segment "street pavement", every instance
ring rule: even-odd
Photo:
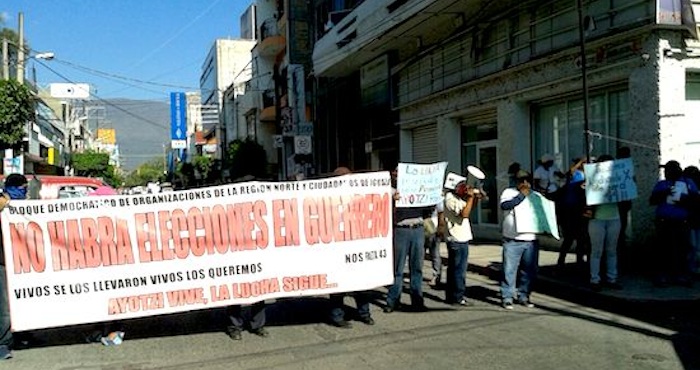
[[[239,369],[515,369],[685,369],[700,368],[698,331],[688,331],[675,323],[601,309],[594,303],[598,297],[632,305],[632,313],[647,302],[687,302],[700,298],[700,289],[682,287],[654,288],[645,277],[622,276],[623,291],[592,292],[586,286],[584,277],[574,273],[552,275],[558,253],[544,250],[540,252],[540,279],[533,297],[536,308],[517,307],[512,312],[501,309],[498,294],[498,282],[501,248],[497,243],[473,243],[470,249],[470,270],[467,280],[469,297],[475,306],[459,309],[444,303],[444,291],[423,286],[429,312],[421,313],[409,312],[381,313],[385,289],[375,289],[372,312],[377,324],[371,327],[354,320],[352,329],[336,328],[327,324],[328,302],[326,296],[279,300],[268,308],[270,338],[261,338],[246,332],[241,341],[232,341],[223,333],[224,310],[210,310],[132,320],[126,322],[126,337],[122,345],[109,347],[84,342],[83,336],[91,330],[90,326],[52,329],[35,333],[39,346],[15,351],[15,358],[0,364],[13,369]],[[349,316],[353,313],[354,301],[348,297],[345,302]],[[424,277],[430,277],[430,261],[424,262]],[[403,294],[403,303],[408,303],[408,294]],[[442,253],[446,262],[446,249],[443,244]]]
[[[688,287],[677,285],[671,285],[661,288],[654,285],[649,277],[638,272],[632,273],[620,272],[619,283],[623,286],[623,290],[616,290],[604,289],[596,294],[615,300],[641,302],[676,302],[700,300],[700,282]],[[552,289],[574,291],[584,294],[594,293],[588,287],[586,273],[576,272],[575,261],[575,255],[571,253],[567,255],[567,270],[563,273],[557,270],[558,250],[540,250],[539,257],[539,271],[537,287],[546,287]],[[469,270],[496,278],[500,276],[501,253],[502,249],[500,245],[492,242],[484,242],[470,244],[469,265]],[[441,252],[446,257],[447,252],[443,244]]]

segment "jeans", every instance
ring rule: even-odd
[[[531,291],[531,285],[536,277],[538,266],[538,252],[539,250],[537,241],[522,241],[510,239],[503,240],[502,258],[503,262],[503,278],[501,284],[501,294],[503,302],[512,302],[517,290],[517,298],[522,301],[529,300],[529,296]]]
[[[437,283],[441,282],[442,268],[442,258],[440,254],[440,242],[436,234],[426,237],[425,243],[431,258],[433,274],[433,279],[434,277]]]
[[[400,300],[403,284],[403,274],[405,262],[407,257],[409,262],[410,285],[411,301],[414,306],[420,306],[424,305],[422,291],[422,267],[424,256],[424,243],[425,241],[424,230],[422,226],[411,228],[394,226],[394,283],[388,290],[386,301],[387,306],[392,307],[396,307]]]
[[[619,219],[604,220],[596,219],[589,220],[589,232],[591,243],[590,272],[590,282],[594,284],[600,283],[601,279],[599,275],[602,256],[604,251],[606,258],[606,280],[611,283],[617,282],[617,245],[620,232],[621,223]]]
[[[262,328],[265,324],[266,320],[265,304],[263,300],[250,305],[250,329],[254,330]],[[231,324],[228,329],[243,330],[245,322],[243,314],[242,306],[238,305],[228,306],[228,314]]]
[[[12,347],[13,343],[13,336],[11,330],[11,324],[9,306],[5,266],[0,264],[0,345]]]
[[[334,322],[338,322],[345,320],[344,301],[345,293],[330,294],[331,314],[331,320]],[[357,308],[357,313],[360,318],[368,318],[371,316],[370,309],[370,301],[368,293],[363,291],[353,293]]]
[[[465,281],[468,264],[469,247],[468,242],[447,241],[448,253],[447,279],[446,294],[446,301],[449,303],[458,303],[465,297],[466,289],[466,285]]]

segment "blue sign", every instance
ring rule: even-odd
[[[170,94],[171,102],[171,132],[172,148],[185,148],[187,144],[187,133],[186,110],[186,97],[184,92],[173,92]]]

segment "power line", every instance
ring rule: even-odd
[[[169,87],[181,89],[198,90],[199,88],[189,86],[185,86],[147,81],[142,80],[118,75],[106,72],[83,66],[67,61],[54,58],[53,61],[66,65],[85,72],[105,77],[109,77],[114,79],[121,80],[129,81],[138,83],[152,85],[162,87]],[[129,86],[137,87],[138,86],[130,85]]]

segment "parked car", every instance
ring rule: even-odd
[[[94,178],[75,176],[36,175],[26,175],[29,182],[29,190],[30,198],[47,199],[56,199],[80,197],[87,196],[89,192],[93,191],[100,187],[109,186],[101,180]],[[4,176],[0,176],[0,180],[4,185]]]

